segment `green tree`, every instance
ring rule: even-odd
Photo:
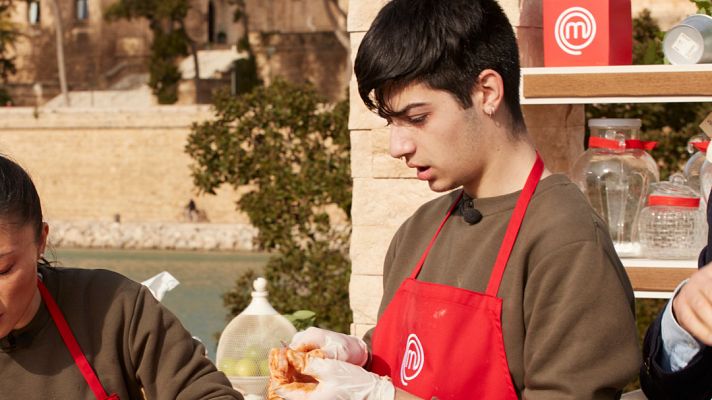
[[[197,59],[197,49],[195,44],[188,35],[185,28],[185,20],[190,7],[188,0],[118,0],[109,7],[105,13],[105,18],[109,21],[124,19],[145,18],[148,22],[153,35],[153,41],[151,45],[151,53],[149,61],[149,85],[160,104],[174,104],[178,98],[178,84],[181,78],[177,65],[179,58],[187,56],[191,50],[194,60],[196,88],[198,91],[199,77],[199,71]]]
[[[13,0],[0,0],[0,78],[4,84],[10,76],[16,72],[15,60],[11,53],[18,36],[18,31],[16,26],[12,22],[10,18],[14,7]],[[11,98],[3,86],[0,86],[0,105],[11,102]]]
[[[315,311],[317,326],[347,332],[352,319],[348,298],[350,267],[348,248],[350,233],[351,184],[349,161],[348,106],[346,102],[328,107],[312,87],[291,84],[279,79],[268,87],[257,87],[251,92],[235,98],[224,93],[218,96],[215,103],[216,119],[192,127],[186,150],[195,162],[192,168],[194,183],[203,192],[211,194],[224,183],[245,192],[237,203],[239,209],[246,213],[259,232],[255,240],[260,249],[274,252],[264,271],[270,293],[270,301],[282,314],[304,309]],[[232,315],[241,312],[249,302],[252,280],[257,275],[253,271],[239,278],[234,289],[223,297]]]
[[[241,52],[247,53],[248,57],[239,59],[235,61],[233,66],[237,80],[235,90],[235,94],[241,95],[250,92],[253,88],[262,84],[258,74],[258,70],[254,52],[249,41],[249,16],[247,12],[247,5],[245,0],[228,0],[228,3],[235,6],[235,11],[233,15],[233,21],[242,24],[243,36],[237,41],[237,50]]]
[[[712,15],[712,0],[690,0],[690,2],[694,3],[697,7],[698,8],[697,13],[709,15]]]

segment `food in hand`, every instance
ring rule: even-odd
[[[316,388],[318,381],[312,377],[303,373],[308,361],[308,357],[315,357],[324,358],[324,352],[317,348],[307,346],[303,346],[296,350],[288,348],[276,348],[271,350],[269,357],[270,383],[268,393],[268,400],[283,400],[280,396],[276,394],[276,390],[280,388],[290,390],[295,390],[310,391]]]

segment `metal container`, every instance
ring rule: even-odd
[[[669,30],[664,37],[663,46],[664,54],[671,64],[679,65],[708,63],[712,63],[712,17],[702,14],[695,14],[686,18],[680,23]]]

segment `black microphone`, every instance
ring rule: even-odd
[[[474,208],[474,203],[471,199],[463,202],[462,211],[463,217],[466,222],[471,225],[475,224],[481,221],[483,217],[480,211]]]

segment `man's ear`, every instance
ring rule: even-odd
[[[476,106],[486,114],[492,116],[497,112],[503,100],[504,94],[504,86],[502,77],[499,73],[491,69],[485,69],[480,74],[478,78],[478,83],[473,94],[473,100]]]
[[[38,243],[38,249],[39,253],[38,258],[43,256],[44,253],[46,249],[47,242],[49,230],[49,225],[45,222],[43,222]]]

